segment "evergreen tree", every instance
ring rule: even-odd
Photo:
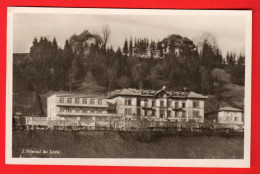
[[[128,42],[126,38],[124,44],[123,48],[123,52],[126,57],[128,54]]]
[[[153,41],[151,41],[150,48],[150,55],[152,59],[154,59],[156,52],[156,43]]]
[[[129,46],[129,56],[132,57],[133,55],[133,44],[132,37],[130,37]]]

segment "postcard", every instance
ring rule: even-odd
[[[111,166],[149,166],[186,167],[226,167],[245,168],[250,167],[251,92],[252,10],[184,10],[76,8],[8,7],[7,42],[6,125],[6,164],[78,165]]]

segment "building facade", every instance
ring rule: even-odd
[[[127,119],[131,120],[146,119],[150,121],[183,121],[194,120],[200,122],[204,122],[204,100],[208,97],[192,92],[182,92],[166,91],[164,87],[163,89],[158,91],[129,89],[116,90],[108,93],[108,98],[114,100],[117,105],[117,110],[118,114],[124,115]]]
[[[185,121],[194,120],[198,122],[204,122],[204,100],[208,97],[192,92],[182,92],[166,91],[164,87],[162,90],[155,91],[149,90],[125,89],[117,90],[109,92],[108,93],[107,97],[93,96],[77,94],[55,94],[47,98],[47,119],[52,120],[69,121],[75,124],[90,126],[101,124],[105,124],[113,122],[116,120],[127,120],[131,121],[138,120],[159,121]]]

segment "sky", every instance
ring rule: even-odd
[[[155,41],[161,40],[171,34],[178,34],[189,38],[196,43],[201,40],[201,39],[205,33],[209,33],[215,37],[218,45],[223,55],[226,55],[227,51],[235,52],[237,54],[244,53],[245,47],[245,17],[236,15],[235,16],[213,15],[208,16],[204,15],[199,16],[185,15],[133,15],[111,15],[75,14],[50,14],[14,13],[13,28],[13,44],[14,53],[28,53],[35,37],[40,38],[41,36],[45,36],[51,40],[55,37],[60,47],[63,48],[66,39],[68,39],[74,34],[80,34],[83,30],[88,30],[92,33],[99,34],[101,35],[102,27],[108,25],[111,31],[111,36],[108,45],[111,45],[115,48],[122,46],[126,38],[134,37],[148,38]]]

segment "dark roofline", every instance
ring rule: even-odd
[[[109,99],[121,96],[132,97],[144,97],[153,98],[157,98],[156,95],[133,95],[121,94],[117,94],[109,97],[106,98],[110,98]],[[167,96],[167,98],[172,99],[192,99],[205,100],[208,98],[204,97],[199,98],[195,97],[179,96]]]

